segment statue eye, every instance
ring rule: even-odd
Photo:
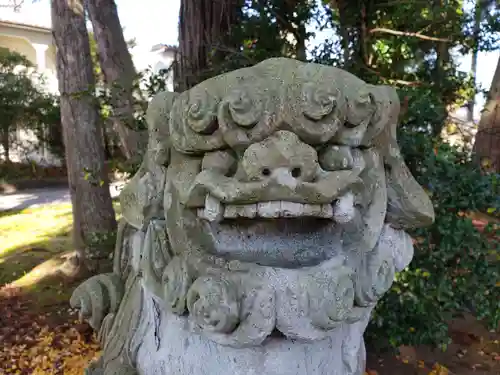
[[[187,113],[187,121],[190,128],[200,134],[209,135],[214,133],[219,127],[217,120],[216,114],[218,101],[212,97],[205,91],[195,91],[191,99],[191,103],[188,108]]]

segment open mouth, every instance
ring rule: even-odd
[[[206,195],[205,206],[197,209],[197,215],[203,222],[208,232],[212,235],[215,251],[217,255],[229,260],[238,260],[271,267],[294,268],[312,266],[316,265],[340,253],[342,246],[341,236],[342,231],[337,224],[336,216],[336,209],[337,201],[330,204],[307,204],[285,201],[274,201],[240,205],[222,203],[210,195]]]

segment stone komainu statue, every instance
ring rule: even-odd
[[[341,69],[276,57],[250,67],[212,78],[181,94],[158,93],[148,108],[149,144],[142,166],[120,195],[123,217],[119,226],[113,273],[94,276],[75,289],[71,302],[99,333],[103,351],[102,357],[88,368],[87,374],[124,375],[216,374],[361,375],[365,367],[364,331],[377,300],[391,287],[395,273],[408,266],[413,254],[412,240],[404,229],[431,224],[434,218],[431,202],[405,166],[395,137],[400,102],[393,87],[369,85]]]

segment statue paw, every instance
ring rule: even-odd
[[[99,331],[102,323],[107,314],[116,312],[123,297],[123,285],[118,275],[112,274],[100,274],[90,278],[78,286],[73,293],[70,300],[71,307],[79,309],[79,315],[81,320],[88,319],[89,324],[94,330]]]

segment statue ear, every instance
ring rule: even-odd
[[[165,166],[169,164],[170,135],[169,128],[170,114],[174,101],[179,94],[172,92],[161,92],[153,97],[148,106],[146,113],[146,119],[148,126],[148,142],[146,156],[148,167],[151,168],[155,165],[161,165]]]
[[[387,100],[392,113],[380,134],[375,138],[375,143],[380,152],[384,162],[386,174],[388,195],[388,203],[386,221],[396,228],[401,228],[405,229],[428,226],[434,222],[434,212],[432,203],[424,190],[417,182],[412,175],[405,163],[397,141],[397,129],[400,104],[396,90],[388,86],[382,86],[381,94],[386,96],[383,100]]]
[[[161,210],[163,199],[163,192],[165,181],[164,167],[168,165],[170,153],[169,128],[170,111],[175,100],[178,94],[170,92],[161,92],[153,97],[148,106],[146,114],[146,119],[148,126],[148,141],[146,153],[139,169],[133,177],[127,184],[122,191],[120,195],[120,202],[124,219],[131,225],[140,230],[143,228],[147,221],[148,211]]]

